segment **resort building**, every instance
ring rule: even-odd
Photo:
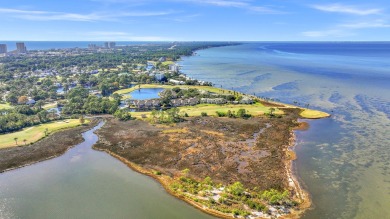
[[[114,42],[105,42],[104,44],[104,48],[108,48],[106,49],[111,48],[115,48],[116,47],[116,43]]]
[[[176,73],[177,72],[179,71],[179,66],[174,64],[173,65],[169,65],[169,70]]]
[[[164,74],[158,73],[159,74],[155,74],[154,78],[155,76],[155,80],[159,81],[163,81],[167,79],[166,78]]]
[[[201,98],[200,101],[200,103],[215,104],[226,104],[227,102],[227,100],[223,98]]]
[[[183,81],[181,81],[173,79],[169,79],[169,82],[177,85],[183,85],[186,83]]]
[[[0,54],[3,53],[7,53],[7,45],[5,44],[0,44]]]
[[[109,48],[115,48],[116,47],[116,43],[114,42],[109,42]]]
[[[20,53],[27,53],[27,50],[25,45],[24,42],[17,42],[16,44],[17,52]]]
[[[88,47],[89,49],[94,50],[98,48],[99,47],[95,44],[89,44]]]

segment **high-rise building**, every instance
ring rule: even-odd
[[[116,44],[115,42],[105,42],[104,45],[105,48],[115,48]]]
[[[175,64],[171,65],[169,65],[169,70],[176,73],[177,72],[179,71],[179,66]]]
[[[88,47],[90,49],[97,49],[98,48],[96,44],[89,44]]]
[[[16,45],[18,54],[19,53],[27,53],[27,50],[25,45],[24,42],[17,42]]]
[[[5,44],[0,44],[0,54],[3,53],[7,53],[7,45]]]
[[[115,48],[116,44],[115,42],[109,42],[109,48]]]

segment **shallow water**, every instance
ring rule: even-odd
[[[310,121],[311,128],[307,131],[296,131],[298,143],[296,149],[298,159],[295,163],[299,176],[313,197],[314,209],[307,212],[303,218],[389,218],[390,212],[390,64],[390,43],[253,43],[236,46],[213,48],[197,52],[196,56],[184,58],[181,63],[183,72],[191,77],[212,82],[219,86],[261,96],[277,99],[283,102],[292,103],[296,101],[302,106],[309,103],[311,108],[320,109],[333,114],[332,118]]]
[[[152,218],[212,218],[181,201],[167,194],[159,184],[150,178],[135,172],[119,161],[104,152],[95,151],[91,147],[99,138],[92,132],[102,125],[102,123],[97,127],[82,134],[86,141],[67,151],[63,156],[29,166],[0,174],[0,219],[27,218],[31,219],[58,218],[83,218],[143,218],[147,219]]]

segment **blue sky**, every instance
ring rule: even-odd
[[[315,1],[305,0],[168,0],[36,0],[0,0],[0,40],[75,41],[103,41],[107,40],[120,41],[204,41],[208,40],[221,41],[312,41],[322,40],[353,41],[357,40],[378,41],[390,40],[390,12],[388,0],[375,0],[367,1],[357,0],[329,1],[319,0]]]

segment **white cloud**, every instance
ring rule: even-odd
[[[229,7],[244,7],[248,6],[248,3],[239,1],[234,1],[216,0],[205,0],[203,1],[195,1],[197,2],[205,4],[209,4],[218,6]]]
[[[4,8],[0,8],[0,13],[8,13],[25,14],[46,14],[49,12],[41,11],[29,11],[16,9]]]
[[[314,38],[329,37],[345,37],[357,34],[359,29],[376,28],[390,28],[390,23],[387,21],[385,14],[383,14],[381,9],[377,8],[365,8],[348,5],[336,4],[332,4],[328,5],[315,5],[311,7],[322,11],[331,12],[343,13],[345,14],[354,15],[355,21],[342,22],[335,24],[324,30],[317,30],[301,32],[303,36]],[[360,16],[364,16],[364,18]]]
[[[332,37],[344,37],[354,35],[351,33],[349,33],[342,30],[336,29],[329,29],[331,30],[313,31],[308,31],[302,32],[302,35],[307,37],[314,38]]]
[[[85,33],[85,35],[94,36],[122,36],[126,36],[129,34],[125,32],[106,31],[93,31],[91,32]]]
[[[246,0],[172,0],[170,1],[181,2],[189,2],[197,4],[210,5],[221,7],[228,7],[239,8],[254,12],[266,14],[279,14],[283,13],[283,12],[267,7],[257,6],[250,3],[250,1]]]
[[[370,22],[366,22],[348,23],[340,24],[339,26],[344,28],[355,29],[375,28],[390,28],[390,23],[386,23],[385,21],[381,20],[378,20]]]
[[[175,17],[166,18],[166,20],[168,20],[178,22],[188,22],[192,21],[196,18],[202,16],[201,14],[189,14],[191,15],[186,15]]]
[[[160,16],[168,15],[175,13],[172,11],[159,11],[127,12],[121,12],[117,13],[113,12],[107,13],[100,13],[94,12],[96,13],[80,14],[75,13],[55,12],[45,11],[23,10],[7,8],[0,8],[0,15],[16,18],[28,20],[45,21],[54,21],[58,20],[67,21],[81,21],[85,22],[100,21],[115,21],[120,18],[127,17],[137,17]]]
[[[390,28],[390,23],[388,23],[384,20],[373,20],[371,21],[360,22],[352,23],[344,23],[336,25],[331,29],[315,31],[308,31],[302,32],[302,36],[303,35],[307,37],[317,38],[322,37],[344,37],[354,35],[356,35],[350,31],[352,31],[360,29],[375,28]]]
[[[312,8],[316,8],[315,9],[327,12],[332,12],[349,14],[358,15],[368,15],[379,14],[383,11],[381,9],[375,8],[360,8],[355,6],[339,4],[329,4],[327,5],[313,5]]]

